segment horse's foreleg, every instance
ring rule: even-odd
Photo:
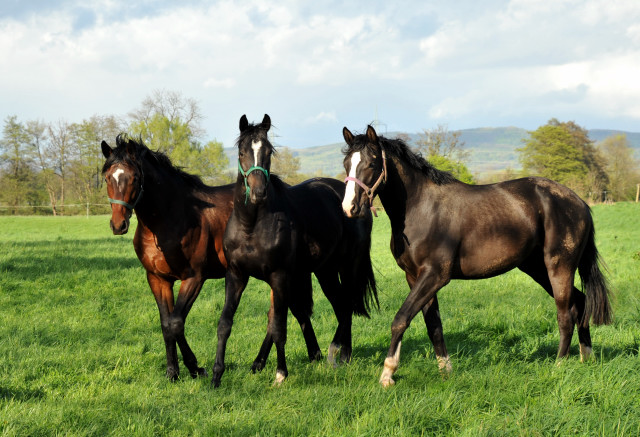
[[[248,277],[239,275],[232,268],[228,268],[225,278],[225,303],[219,321],[217,330],[218,342],[211,384],[215,387],[219,387],[225,368],[224,362],[226,349],[226,344],[230,334],[234,316],[239,304],[240,299],[248,281]]]
[[[204,280],[200,278],[190,278],[182,281],[174,309],[171,315],[169,323],[169,328],[177,342],[183,357],[183,361],[190,373],[191,377],[195,378],[199,376],[207,376],[206,370],[198,365],[197,359],[187,342],[184,331],[185,322],[188,314],[191,308],[203,286]]]
[[[148,272],[147,275],[147,280],[156,300],[159,311],[161,328],[165,344],[167,364],[166,377],[172,380],[176,380],[179,376],[179,368],[175,336],[172,333],[170,326],[170,320],[174,307],[173,289],[172,289],[173,283]]]
[[[258,354],[251,367],[251,371],[254,373],[263,369],[273,344],[273,337],[269,331],[269,327],[273,316],[273,289],[270,292],[270,307],[268,311],[268,315],[267,332],[260,349]]]
[[[448,283],[449,277],[429,267],[427,267],[424,273],[417,278],[409,294],[392,322],[391,330],[392,336],[388,354],[385,360],[382,374],[379,382],[385,387],[392,386],[395,382],[392,377],[399,365],[400,351],[400,346],[403,335],[410,323],[418,312],[434,298],[438,290]]]

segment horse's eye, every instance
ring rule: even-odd
[[[239,153],[239,157],[243,157],[244,156],[244,152],[240,151]]]

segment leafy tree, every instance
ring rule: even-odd
[[[464,149],[465,144],[460,137],[462,132],[458,131],[450,132],[445,124],[439,124],[435,129],[423,129],[423,133],[419,134],[419,138],[416,142],[418,151],[428,157],[435,156],[441,156],[455,162],[463,163],[469,160],[469,151]]]
[[[104,160],[99,143],[105,139],[109,142],[113,141],[118,134],[123,131],[123,123],[114,116],[100,116],[96,115],[71,126],[72,134],[72,140],[73,160],[71,166],[71,171],[73,190],[79,201],[85,204],[92,204],[104,202],[105,195],[101,190],[103,184],[101,169]]]
[[[433,155],[428,157],[428,161],[435,167],[440,170],[447,171],[449,172],[460,181],[470,184],[475,184],[475,179],[465,164],[461,162],[452,160],[440,155]]]
[[[568,186],[581,195],[596,200],[608,181],[604,166],[604,159],[588,137],[586,130],[578,126],[573,122],[562,123],[553,118],[548,123],[529,133],[530,137],[526,142],[524,147],[518,149],[524,173],[546,177]]]
[[[302,182],[304,176],[300,175],[299,172],[301,166],[299,157],[295,157],[288,147],[282,147],[272,156],[272,171],[280,176],[282,179],[291,184]]]
[[[57,176],[59,183],[59,193],[58,197],[60,208],[59,213],[62,214],[65,202],[67,179],[70,173],[70,168],[73,157],[73,146],[72,142],[73,132],[71,124],[60,119],[57,123],[52,123],[48,125],[47,132],[49,139],[48,151],[50,158],[50,164],[54,175]]]
[[[621,134],[607,137],[598,145],[606,161],[606,170],[609,182],[608,189],[612,199],[616,201],[627,200],[633,200],[636,193],[636,184],[640,182],[640,175],[639,162],[634,156],[634,150],[630,145],[626,135]]]
[[[140,135],[146,145],[152,149],[161,151],[167,154],[174,164],[184,168],[188,172],[202,176],[208,183],[220,183],[228,181],[228,176],[223,173],[228,166],[228,159],[223,149],[222,144],[214,140],[201,144],[200,140],[204,132],[199,123],[202,118],[199,107],[194,99],[185,99],[178,92],[155,91],[153,95],[145,99],[139,109],[130,114],[133,120],[130,126],[130,130]]]
[[[460,139],[460,131],[450,132],[446,125],[439,124],[435,129],[423,129],[423,133],[419,134],[419,138],[416,142],[417,147],[417,151],[425,155],[427,160],[438,169],[450,172],[458,179],[466,183],[475,184],[474,178],[465,163],[469,158],[469,151],[464,149],[465,142]]]
[[[35,174],[32,167],[34,155],[25,126],[14,116],[6,117],[3,129],[3,134],[0,140],[0,162],[2,167],[1,196],[4,201],[13,207],[13,213],[17,213],[17,207],[34,197],[33,188],[34,186]]]

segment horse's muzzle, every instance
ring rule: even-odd
[[[110,219],[110,226],[112,231],[114,235],[123,235],[127,233],[128,232],[129,224],[129,220],[125,219],[124,218],[117,226],[112,219],[111,221]]]

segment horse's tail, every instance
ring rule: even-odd
[[[591,227],[586,245],[579,263],[578,270],[583,286],[583,290],[586,295],[586,301],[583,319],[581,322],[582,326],[588,326],[590,318],[595,325],[611,324],[612,319],[612,309],[609,300],[609,289],[607,281],[600,267],[602,261],[595,244],[595,232],[593,221],[590,216]]]
[[[353,312],[358,315],[369,317],[369,312],[372,307],[379,308],[379,304],[375,278],[371,261],[370,253],[371,245],[371,223],[365,220],[355,219],[347,219],[357,221],[356,232],[358,242],[352,247],[356,250],[350,255],[354,256],[347,262],[346,271],[341,272],[341,281],[350,295]],[[365,222],[368,226],[362,226]]]

